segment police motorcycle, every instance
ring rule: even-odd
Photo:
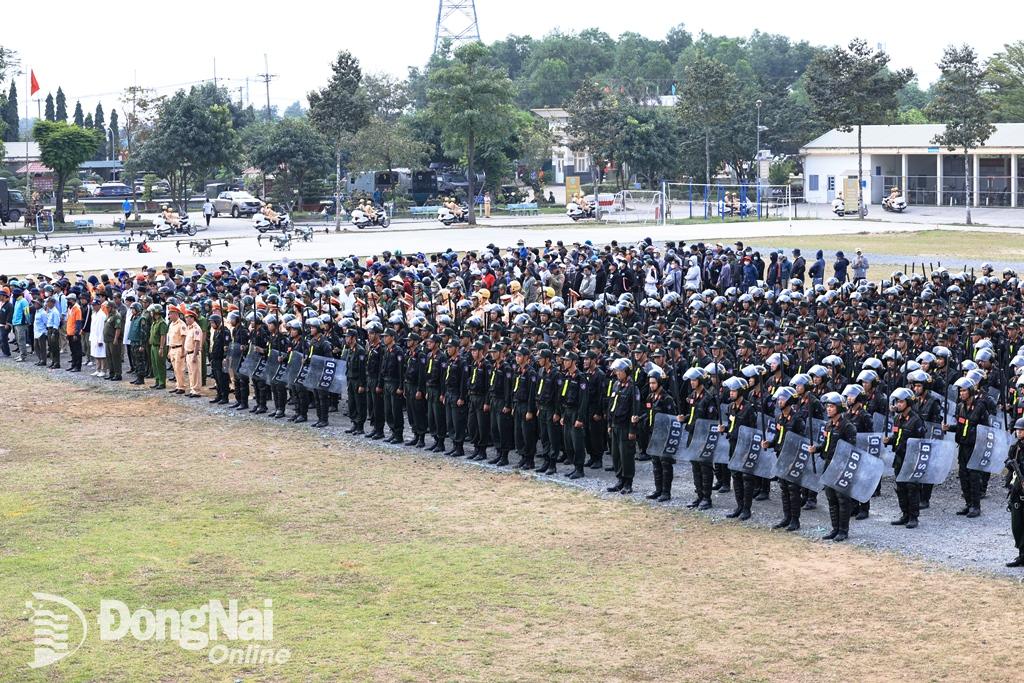
[[[588,219],[596,218],[595,203],[590,203],[584,206],[574,199],[569,202],[566,209],[566,215],[574,221]]]
[[[391,220],[385,207],[376,208],[376,216],[370,216],[360,207],[355,207],[351,213],[350,222],[358,229],[370,227],[376,227],[389,228]]]
[[[179,217],[179,225],[175,226],[164,218],[163,214],[159,213],[153,221],[153,228],[151,237],[166,237],[175,234],[186,234],[190,236],[195,236],[198,229],[191,221],[187,213],[182,213]]]
[[[278,213],[276,222],[271,221],[268,217],[261,212],[256,212],[253,216],[253,226],[260,234],[264,234],[269,231],[280,231],[287,232],[291,230],[293,226],[287,211],[282,210]]]
[[[464,222],[468,224],[469,214],[468,206],[462,202],[459,206],[463,212],[461,216],[456,214],[447,206],[443,205],[439,207],[438,216],[438,220],[446,226],[450,226],[456,223]]]
[[[903,193],[899,192],[898,188],[893,188],[894,192],[882,199],[881,205],[885,211],[901,213],[907,208],[907,203]]]

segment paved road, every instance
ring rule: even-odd
[[[635,242],[649,236],[654,240],[715,241],[750,240],[759,237],[842,234],[921,230],[927,227],[911,223],[897,224],[867,221],[806,220],[790,222],[709,223],[678,226],[569,224],[565,225],[524,225],[521,219],[493,219],[490,223],[473,228],[446,228],[435,223],[397,222],[389,230],[357,231],[316,235],[312,242],[294,242],[290,251],[274,251],[265,239],[261,246],[251,231],[247,237],[229,239],[229,247],[215,246],[212,256],[200,258],[190,255],[186,246],[178,253],[173,239],[152,242],[153,254],[98,248],[96,236],[75,236],[59,240],[74,245],[86,245],[86,252],[72,252],[67,263],[49,264],[45,255],[14,247],[0,248],[0,273],[14,275],[61,269],[72,272],[122,268],[133,270],[145,265],[163,265],[166,261],[193,265],[197,260],[210,264],[226,259],[236,262],[251,259],[266,262],[286,260],[310,260],[353,255],[366,256],[397,249],[409,252],[438,252],[450,248],[461,251],[493,243],[501,249],[513,245],[522,237],[530,246],[539,246],[547,239],[569,243],[590,239],[599,244],[611,241]],[[233,234],[227,222],[221,230],[201,235],[220,238]],[[245,228],[245,222],[234,221],[236,235]]]

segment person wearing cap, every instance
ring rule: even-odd
[[[186,325],[179,307],[173,304],[168,306],[167,312],[168,318],[168,327],[166,336],[167,356],[171,364],[174,375],[175,387],[169,390],[170,393],[185,394],[187,390],[185,379],[186,365],[184,348],[186,332]]]
[[[325,316],[311,319],[309,328],[308,355],[304,362],[308,363],[310,358],[314,355],[329,358],[333,356],[334,350],[332,344],[324,333],[324,329],[330,322],[329,316]],[[313,426],[317,428],[326,428],[329,424],[330,403],[329,392],[322,389],[315,389],[312,393],[318,420]]]
[[[229,329],[231,337],[229,349],[229,354],[232,358],[228,365],[229,378],[233,379],[235,400],[228,408],[238,411],[249,410],[248,400],[250,388],[249,379],[238,371],[242,361],[251,350],[249,329],[242,317],[240,311],[231,306],[226,319],[226,325]],[[245,304],[244,298],[241,303],[244,308]],[[155,310],[154,317],[160,312]]]
[[[405,407],[412,435],[403,445],[420,448],[426,448],[425,439],[428,425],[425,381],[426,377],[426,351],[421,346],[421,338],[414,332],[408,335],[406,339],[406,359],[403,376]]]
[[[83,352],[82,339],[82,330],[84,325],[82,307],[79,303],[77,294],[72,293],[67,296],[69,307],[66,322],[66,336],[71,357],[68,370],[72,372],[80,372],[82,367]]]
[[[439,453],[446,451],[444,446],[447,436],[447,428],[443,403],[441,399],[444,393],[444,381],[447,364],[443,344],[443,338],[436,333],[427,338],[425,359],[424,382],[427,413],[427,428],[433,439],[428,451]]]
[[[130,384],[141,385],[145,383],[146,371],[144,335],[148,335],[149,327],[147,323],[144,327],[143,323],[149,321],[149,312],[145,311],[140,303],[134,302],[130,307],[133,316],[125,336],[126,346],[133,357],[132,367],[137,377]]]
[[[467,383],[468,405],[467,415],[468,421],[473,427],[470,439],[474,446],[474,453],[468,460],[475,461],[482,461],[487,459],[487,450],[490,440],[490,416],[485,408],[487,401],[488,383],[491,373],[491,368],[487,356],[486,345],[480,341],[475,341],[470,348],[470,359]]]
[[[384,443],[401,444],[404,440],[404,397],[403,384],[406,358],[405,351],[397,341],[396,332],[390,327],[383,329],[383,341],[384,347],[381,363],[380,377],[383,388],[383,394],[385,421],[392,434]]]
[[[345,333],[345,348],[342,356],[346,361],[347,395],[351,425],[344,433],[364,436],[364,426],[367,416],[366,371],[367,351],[360,341],[359,333],[356,327],[350,327]]]
[[[380,376],[384,350],[381,340],[382,325],[378,322],[370,322],[367,327],[368,342],[367,347],[367,365],[368,419],[371,425],[371,429],[367,437],[372,440],[381,440],[385,438],[384,428],[385,422],[384,391]]]
[[[464,442],[466,438],[467,420],[468,378],[469,372],[468,363],[459,354],[459,342],[455,339],[450,339],[447,344],[447,356],[445,368],[444,393],[441,399],[445,409],[445,416],[447,433],[451,435],[453,440],[453,445],[450,450],[445,451],[445,455],[453,457],[461,457],[465,455],[464,448]]]
[[[573,466],[573,471],[565,475],[572,480],[585,477],[586,445],[586,429],[590,416],[588,383],[586,374],[579,369],[579,355],[573,351],[565,351],[560,358],[563,370],[557,394],[558,407],[557,411],[560,416],[560,425],[562,429],[565,460]]]
[[[545,474],[556,474],[563,440],[561,424],[561,417],[558,412],[557,392],[561,385],[562,379],[561,374],[554,365],[554,353],[550,348],[544,348],[540,352],[536,362],[539,369],[536,393],[536,402],[538,414],[538,427],[545,450],[539,454],[544,460],[535,470]]]
[[[604,372],[598,350],[600,342],[596,342],[594,346],[585,353],[584,360],[588,395],[587,438],[586,444],[588,459],[584,466],[590,469],[599,470],[603,469],[603,455],[606,449],[607,439],[607,426],[606,421],[607,399],[611,394],[615,379]]]
[[[56,300],[52,295],[46,299],[43,309],[37,313],[37,317],[42,316],[44,320],[45,330],[45,335],[43,339],[44,348],[43,363],[50,369],[60,369],[60,335],[61,319]]]
[[[188,373],[188,390],[186,396],[190,398],[201,397],[201,366],[204,335],[202,328],[198,324],[198,312],[193,308],[186,308],[185,313],[185,331],[183,347],[186,369]]]
[[[11,351],[9,343],[9,337],[13,326],[11,322],[13,315],[13,305],[10,301],[10,294],[4,289],[0,288],[0,352],[5,357],[11,357]]]
[[[500,467],[509,465],[508,454],[514,446],[514,426],[512,418],[512,404],[511,393],[514,368],[507,358],[506,347],[503,342],[499,342],[490,348],[491,357],[490,374],[488,381],[487,399],[484,409],[490,419],[489,432],[498,454],[487,463]]]
[[[106,379],[113,381],[122,381],[123,354],[124,318],[116,300],[106,302],[107,313],[102,330],[103,340],[106,347],[107,367]]]
[[[150,360],[149,364],[155,383],[149,387],[155,390],[166,389],[166,367],[168,354],[167,341],[169,326],[164,317],[163,308],[158,304],[153,304],[150,315],[152,319],[148,341],[148,345],[150,352]]]
[[[18,346],[19,356],[15,362],[25,362],[32,348],[31,307],[23,288],[12,288],[13,306],[11,321],[15,336],[15,341]]]
[[[1015,568],[1024,567],[1024,418],[1017,418],[1013,425],[1013,434],[1015,438],[1008,451],[1004,469],[1006,473],[1005,486],[1008,490],[1007,508],[1010,514],[1011,528],[1014,544],[1017,554],[1016,558],[1006,563],[1007,567]]]
[[[533,362],[530,349],[524,345],[516,349],[514,374],[512,378],[511,399],[513,407],[514,437],[515,447],[520,461],[515,465],[515,469],[528,470],[534,469],[537,437],[538,432],[536,394],[537,374],[533,367]]]

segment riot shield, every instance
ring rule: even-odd
[[[869,433],[858,433],[856,439],[856,445],[857,449],[875,457],[882,459],[884,465],[883,476],[894,476],[893,469],[894,453],[883,445],[883,441],[884,437],[882,433],[873,432]]]
[[[821,484],[862,503],[868,502],[876,490],[882,475],[884,464],[880,458],[869,455],[864,451],[845,441],[838,441],[831,462],[821,477]]]
[[[260,369],[261,362],[265,361],[265,359],[262,355],[250,350],[238,368],[238,374],[247,377],[253,377],[257,370]]]
[[[342,360],[313,355],[310,359],[306,376],[303,380],[303,386],[312,391],[319,390],[343,395],[347,393],[347,385],[345,373],[346,369],[346,362]]]
[[[674,415],[659,413],[655,417],[647,452],[650,456],[676,458],[679,453],[685,449],[688,436],[683,425]]]
[[[269,384],[274,384],[278,373],[287,367],[283,365],[287,360],[287,353],[279,350],[271,350],[267,358],[267,363],[264,372],[263,379]]]
[[[711,425],[704,443],[699,454],[695,459],[701,462],[708,463],[717,463],[722,462],[723,456],[727,462],[729,445],[724,433],[720,433],[717,429],[718,425]]]
[[[233,342],[228,345],[227,354],[227,366],[229,370],[237,373],[242,360],[242,348],[240,344],[236,342]]]
[[[916,483],[937,485],[943,483],[948,476],[957,456],[957,445],[951,441],[939,441],[931,439],[910,438],[907,442],[906,454],[902,467],[895,480],[900,483]]]
[[[784,438],[783,445],[773,471],[773,476],[816,492],[821,491],[820,475],[825,469],[824,461],[818,456],[812,456],[808,450],[811,445],[810,439],[789,432]]]
[[[772,478],[776,459],[773,451],[767,447],[769,442],[755,429],[741,426],[737,446],[729,463],[730,470],[764,478]],[[743,430],[750,430],[749,436]]]
[[[680,449],[676,457],[677,461],[682,462],[702,461],[707,462],[713,462],[713,449],[717,447],[717,437],[710,456],[702,457],[708,444],[708,439],[713,429],[717,429],[717,421],[705,419],[695,419],[691,435],[684,432],[683,437],[685,446]]]
[[[975,446],[967,465],[968,469],[994,474],[1002,471],[1009,447],[1009,433],[999,427],[987,427],[980,425],[977,428],[977,436]]]

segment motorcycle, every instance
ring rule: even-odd
[[[836,197],[832,203],[832,212],[836,214],[837,216],[842,217],[849,215],[856,215],[856,211],[850,212],[846,211],[845,206],[845,200],[841,197]],[[868,211],[866,205],[861,208],[863,215],[867,215]]]
[[[885,197],[882,201],[882,206],[885,211],[901,213],[907,208],[907,203],[905,197],[901,194],[894,197]]]
[[[271,231],[288,231],[292,229],[292,224],[288,212],[280,212],[278,215],[278,223],[271,222],[264,214],[257,212],[253,217],[253,227],[261,234]]]
[[[152,231],[157,238],[166,237],[175,234],[186,234],[190,236],[195,236],[197,232],[197,227],[191,222],[187,213],[184,213],[179,216],[179,225],[175,226],[164,218],[163,214],[158,214],[153,223],[154,227]]]
[[[446,206],[439,207],[438,220],[446,226],[450,226],[456,223],[463,222],[469,223],[468,222],[469,211],[467,206],[462,203],[461,207],[463,215],[459,216],[454,213]]]
[[[574,221],[593,218],[596,218],[595,210],[593,204],[589,205],[584,209],[578,202],[572,201],[567,205],[566,212],[567,216]]]
[[[390,219],[385,208],[377,209],[376,216],[372,218],[361,209],[356,207],[351,213],[350,221],[356,228],[361,229],[368,227],[377,226],[387,229],[390,225]]]

